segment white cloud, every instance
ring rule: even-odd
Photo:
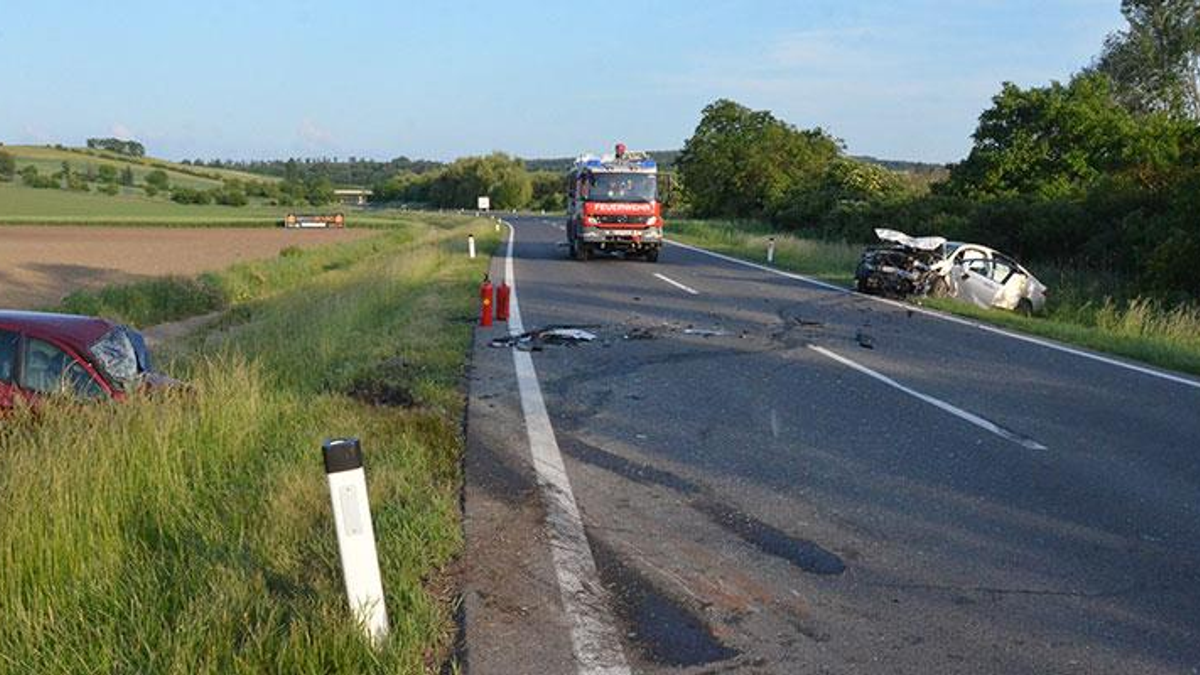
[[[300,123],[297,130],[297,134],[299,138],[306,146],[314,148],[327,148],[333,145],[334,141],[333,135],[327,130],[317,124],[309,118],[304,118]]]
[[[801,69],[818,68],[827,69],[834,65],[842,69],[863,66],[874,61],[866,46],[880,37],[875,29],[868,27],[814,30],[795,32],[784,36],[767,48],[765,64],[771,67],[783,69]]]
[[[51,142],[52,138],[45,130],[26,123],[22,128],[23,137],[21,140],[28,143],[37,144],[42,144]]]
[[[130,129],[130,128],[120,122],[113,124],[110,128],[110,134],[114,137],[123,140],[130,140],[135,138],[134,134]]]

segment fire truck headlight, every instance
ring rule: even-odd
[[[651,216],[647,219],[646,224],[648,226],[656,226],[659,224],[659,220],[657,216]]]
[[[598,217],[592,216],[588,216],[590,217],[585,218],[585,225],[599,225],[600,221]]]

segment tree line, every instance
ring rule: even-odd
[[[80,192],[95,192],[114,196],[121,193],[123,188],[142,191],[148,197],[164,196],[179,204],[245,206],[254,198],[269,204],[283,206],[319,206],[335,202],[337,198],[332,185],[327,179],[268,181],[245,180],[234,178],[223,178],[219,185],[205,188],[171,183],[169,173],[157,168],[145,173],[139,183],[131,167],[127,166],[121,168],[108,164],[76,166],[65,160],[61,162],[59,170],[52,173],[42,173],[36,165],[28,164],[18,170],[15,159],[10,153],[0,150],[0,180],[13,180],[18,176],[24,185],[38,189],[59,189]]]
[[[86,141],[87,148],[103,150],[132,157],[145,157],[145,149],[142,143],[132,140],[123,140],[115,138],[88,138]]]
[[[534,209],[557,210],[565,207],[565,179],[563,173],[548,171],[529,171],[523,161],[502,153],[494,153],[487,156],[461,158],[447,165],[422,172],[402,171],[373,186],[373,202],[399,202],[445,208],[475,208],[478,196],[489,196],[492,209]]]
[[[800,129],[764,111],[755,111],[727,99],[709,104],[677,161],[686,209],[695,216],[767,220],[779,227],[849,241],[871,241],[874,227],[887,227],[991,244],[1028,260],[1063,263],[1114,272],[1134,282],[1138,290],[1165,296],[1200,297],[1200,235],[1200,116],[1197,59],[1200,54],[1200,3],[1195,0],[1125,0],[1121,5],[1129,27],[1109,37],[1096,59],[1065,82],[1025,88],[1006,82],[980,117],[969,155],[942,175],[893,172],[846,156],[842,142],[823,129]]]
[[[386,161],[379,161],[353,157],[343,160],[335,158],[291,158],[284,160],[222,160],[184,159],[181,164],[197,167],[235,170],[280,178],[292,182],[320,181],[325,180],[337,186],[369,186],[381,183],[401,172],[423,173],[443,167],[443,163],[429,160],[415,160],[402,156]]]

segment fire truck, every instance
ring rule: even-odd
[[[617,144],[613,155],[583,155],[576,160],[569,175],[568,185],[567,234],[569,254],[572,258],[584,261],[600,252],[622,252],[626,258],[641,257],[650,262],[657,262],[663,239],[663,223],[657,191],[657,164],[645,153],[628,151],[623,144]]]

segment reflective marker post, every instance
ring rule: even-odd
[[[770,237],[768,241],[767,262],[770,264],[774,262],[775,250],[775,237]]]
[[[332,506],[347,595],[352,613],[369,640],[377,646],[386,638],[389,629],[367,492],[361,447],[358,438],[328,439],[323,444],[324,463],[330,489]]]
[[[472,233],[468,235],[468,240],[469,258],[472,259],[476,258],[476,252],[475,239]]]

